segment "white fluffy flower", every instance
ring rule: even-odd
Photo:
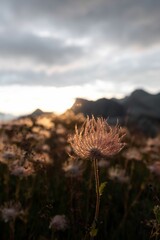
[[[14,221],[18,216],[22,214],[23,211],[21,209],[21,205],[18,203],[6,202],[8,203],[3,204],[5,205],[0,208],[1,216],[4,221],[5,222]]]
[[[67,229],[68,227],[68,221],[65,215],[57,215],[53,217],[52,216],[50,223],[49,228],[56,230],[54,231],[59,231],[59,230],[63,231]]]

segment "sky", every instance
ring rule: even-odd
[[[64,112],[67,108],[71,107],[77,97],[93,100],[104,97],[108,98],[115,97],[120,98],[129,94],[136,89],[142,88],[154,94],[160,91],[160,1],[158,0],[40,0],[1,0],[0,15],[0,112],[18,115],[28,113],[40,108],[45,111],[53,111],[59,113]]]

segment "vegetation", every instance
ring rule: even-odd
[[[96,229],[91,227],[94,219],[96,203],[94,167],[93,162],[90,158],[83,159],[75,155],[71,145],[74,147],[74,142],[70,145],[68,141],[68,137],[75,133],[75,124],[80,130],[85,120],[82,114],[75,115],[71,112],[67,112],[59,117],[53,114],[45,114],[35,117],[22,118],[5,124],[1,124],[0,133],[0,239],[5,240],[19,240],[23,239],[34,240],[80,240],[84,239],[129,240],[135,240],[160,239],[160,203],[159,199],[160,189],[160,163],[159,159],[160,147],[160,135],[153,139],[144,136],[136,132],[131,132],[125,128],[121,130],[126,134],[123,140],[127,145],[116,155],[105,155],[98,159],[99,178],[101,185],[99,186],[100,202],[98,217],[96,224]]]

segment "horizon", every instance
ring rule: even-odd
[[[12,115],[15,117],[17,117],[27,115],[32,113],[36,110],[39,109],[43,111],[44,112],[52,112],[58,115],[61,114],[62,114],[72,107],[72,106],[76,100],[76,99],[80,98],[85,99],[91,101],[95,101],[102,98],[110,99],[114,98],[121,99],[128,96],[133,93],[133,92],[138,90],[142,90],[150,94],[151,94],[155,95],[159,93],[159,91],[150,91],[144,88],[136,88],[138,89],[133,89],[133,91],[123,95],[108,95],[102,96],[98,95],[93,97],[85,97],[85,95],[82,96],[84,97],[80,97],[78,96],[73,98],[69,98],[69,102],[68,100],[67,102],[65,96],[62,102],[62,106],[60,108],[60,103],[58,104],[54,105],[52,101],[46,108],[47,104],[46,102],[42,102],[41,104],[37,105],[36,106],[36,101],[32,101],[32,103],[34,102],[33,106],[28,108],[28,111],[23,111],[24,107],[25,106],[20,105],[16,108],[10,111],[8,110],[8,111],[2,108],[0,111],[1,114],[7,114]],[[44,95],[44,88],[39,88],[43,93]],[[50,88],[47,90],[51,90],[49,92],[51,93],[54,90]],[[60,99],[56,98],[53,99],[56,101],[58,100],[60,102]],[[10,104],[6,105],[10,108],[11,107],[10,102],[8,102]],[[26,103],[25,102],[24,99],[23,98],[22,104]],[[49,95],[45,95],[48,96],[50,99],[51,95],[50,94]],[[0,100],[2,96],[0,93]],[[23,91],[21,93],[23,96]],[[25,100],[28,101],[28,98]],[[69,90],[73,90],[72,88]],[[32,95],[34,92],[33,90]],[[58,93],[57,96],[55,97],[58,97]],[[70,96],[70,91],[69,94]],[[1,90],[0,92],[1,94]]]

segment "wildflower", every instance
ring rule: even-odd
[[[51,219],[50,223],[49,228],[54,230],[56,231],[61,231],[59,230],[64,231],[68,228],[68,221],[65,215],[56,215],[52,218]]]
[[[75,133],[72,137],[71,135],[68,140],[72,147],[76,155],[84,159],[89,158],[93,159],[94,158],[100,159],[100,158],[104,157],[108,157],[118,153],[123,148],[125,144],[121,142],[122,139],[125,134],[123,133],[122,135],[122,129],[117,126],[113,128],[112,128],[108,125],[107,121],[102,118],[97,118],[97,122],[93,116],[92,115],[92,119],[87,118],[82,127],[79,133],[77,126],[75,129]]]
[[[29,163],[25,165],[19,165],[18,161],[15,161],[14,163],[9,166],[9,169],[11,173],[11,175],[25,177],[33,174],[34,173],[33,166],[32,167],[31,163]]]
[[[22,214],[23,214],[23,210],[22,212],[20,203],[6,202],[0,209],[2,219],[3,219],[5,223],[6,221],[6,223],[10,221],[13,221]]]
[[[84,168],[83,169],[82,162],[80,161],[78,161],[72,158],[73,159],[69,159],[69,161],[65,162],[63,165],[63,170],[65,171],[66,175],[66,177],[78,177],[82,175]]]
[[[123,169],[117,168],[119,167],[113,168],[114,167],[110,168],[108,174],[109,174],[109,178],[112,180],[116,180],[122,183],[125,183],[129,181],[129,177],[127,176],[126,175],[125,170]]]
[[[7,151],[3,153],[2,156],[5,160],[13,160],[15,158],[15,154],[13,152]]]
[[[133,147],[131,148],[130,148],[124,153],[124,157],[128,160],[133,160],[131,159],[139,161],[142,160],[142,155],[138,149]]]
[[[157,137],[153,139],[149,138],[146,143],[146,147],[144,148],[145,152],[154,153],[155,153],[159,154],[160,148],[160,138],[158,137]]]
[[[66,129],[62,124],[58,124],[56,128],[56,132],[58,135],[62,135],[66,133]]]
[[[108,163],[110,162],[103,159],[101,159],[98,163],[99,168],[108,168],[110,164]]]
[[[43,153],[39,154],[40,153],[35,153],[35,154],[32,160],[34,162],[45,165],[50,164],[52,164],[52,160],[47,153]]]
[[[160,162],[158,161],[155,162],[151,165],[148,166],[148,170],[149,169],[151,173],[153,173],[158,176],[160,177]]]

